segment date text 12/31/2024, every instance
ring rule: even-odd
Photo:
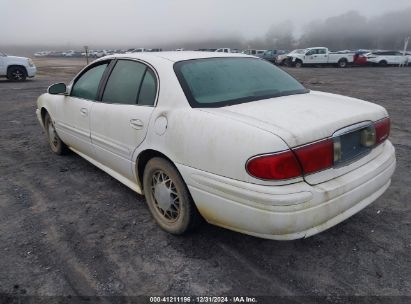
[[[153,296],[155,297],[150,297],[150,303],[259,303],[255,297],[247,297],[239,296],[227,297],[205,296],[191,297],[187,296],[179,297],[157,297]]]

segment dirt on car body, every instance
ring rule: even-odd
[[[321,68],[286,69],[310,89],[347,95],[380,104],[388,110],[392,121],[391,139],[396,148],[397,168],[388,191],[370,206],[348,220],[320,234],[307,239],[285,242],[263,240],[204,224],[195,232],[179,238],[162,231],[153,220],[143,198],[94,166],[73,153],[63,157],[57,157],[50,152],[48,142],[35,116],[36,98],[45,91],[50,84],[58,82],[68,83],[85,64],[85,59],[40,59],[35,62],[39,70],[36,78],[19,84],[0,80],[0,131],[1,137],[0,172],[0,293],[35,295],[127,295],[286,295],[337,296],[358,295],[411,296],[411,232],[411,206],[408,202],[411,195],[411,138],[409,128],[411,124],[411,74],[409,68],[349,68],[345,69]]]

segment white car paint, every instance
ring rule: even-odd
[[[409,59],[408,55],[404,56],[402,52],[394,51],[379,51],[375,52],[372,52],[365,55],[367,58],[367,62],[380,65],[393,65],[408,64],[409,60]]]
[[[322,47],[314,47],[312,48],[308,48],[303,52],[294,52],[289,54],[288,57],[290,57],[292,62],[296,63],[295,62],[299,61],[303,64],[310,65],[324,65],[337,64],[342,61],[344,61],[348,64],[353,63],[354,59],[354,54],[344,53],[334,53],[329,51],[328,48]]]
[[[364,121],[377,121],[388,116],[385,109],[377,105],[356,99],[325,93],[312,91],[306,94],[286,96],[218,108],[191,108],[173,69],[174,62],[193,59],[221,57],[253,57],[248,55],[199,52],[164,52],[115,55],[102,58],[97,61],[113,58],[127,58],[145,63],[154,69],[158,83],[157,100],[155,107],[109,104],[88,101],[63,95],[43,94],[38,98],[36,115],[43,126],[42,111],[47,111],[54,121],[58,135],[71,149],[138,193],[143,194],[138,172],[138,164],[141,153],[150,149],[161,153],[175,164],[183,178],[201,215],[210,223],[244,233],[270,239],[285,240],[307,237],[331,227],[356,213],[379,197],[388,187],[396,164],[394,148],[388,140],[372,150],[372,152],[344,167],[332,168],[304,177],[298,177],[290,180],[272,181],[258,179],[248,174],[245,165],[252,156],[286,150],[331,136],[339,129]],[[136,129],[129,123],[138,119],[140,127]],[[68,87],[69,93],[72,83]]]
[[[19,66],[23,67],[26,71],[27,75],[27,77],[33,77],[35,76],[37,71],[36,67],[31,59],[29,58],[13,56],[10,56],[0,52],[0,77],[2,77],[7,76],[8,68],[12,66]]]

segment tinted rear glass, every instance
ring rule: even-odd
[[[207,59],[199,59],[179,62],[174,65],[175,71],[189,102],[192,107],[216,107],[247,102],[294,94],[300,94],[309,92],[300,83],[288,74],[267,61],[253,58],[211,58]]]

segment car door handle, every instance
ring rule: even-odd
[[[88,115],[88,111],[87,108],[82,108],[81,107],[80,112],[82,116],[87,116]]]
[[[142,121],[139,119],[131,119],[130,122],[130,126],[135,129],[142,129],[144,125]]]

